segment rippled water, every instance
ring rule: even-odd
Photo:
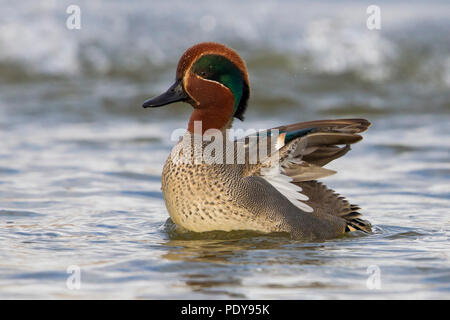
[[[176,6],[161,2],[81,1],[82,30],[70,31],[65,28],[65,10],[70,1],[22,2],[6,7],[0,15],[0,298],[271,298],[275,299],[366,298],[450,298],[450,77],[449,4],[438,1],[426,6],[419,3],[381,1],[383,30],[370,33],[365,27],[365,5],[347,1],[341,6],[324,2],[313,5],[291,0],[281,5],[267,1],[234,1],[210,7],[200,3],[192,8],[180,1]],[[366,117],[374,124],[348,155],[327,165],[340,173],[323,181],[361,207],[365,217],[376,227],[373,235],[354,234],[324,242],[305,243],[278,236],[264,236],[246,233],[173,234],[164,223],[168,217],[160,189],[160,172],[174,142],[169,140],[172,130],[185,127],[190,107],[182,104],[156,110],[143,110],[140,106],[144,99],[163,90],[171,82],[178,57],[187,46],[202,40],[219,40],[235,47],[248,62],[253,89],[246,122],[234,124],[242,128],[267,128],[282,124],[322,118]],[[81,289],[67,288],[68,267],[74,265],[81,268]],[[372,270],[379,270],[380,289],[371,289]]]

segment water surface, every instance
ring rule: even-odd
[[[65,27],[67,1],[16,2],[0,12],[0,298],[160,298],[339,299],[450,298],[450,55],[448,3],[435,0],[430,6],[418,2],[380,1],[384,23],[381,31],[368,31],[365,25],[367,3],[347,1],[342,4],[287,1],[281,5],[268,1],[233,1],[211,7],[200,1],[193,7],[178,1],[175,5],[157,1],[78,1],[82,11],[82,30],[69,31]],[[373,124],[360,143],[344,157],[327,165],[339,173],[322,181],[361,207],[363,215],[375,226],[373,235],[355,233],[330,241],[306,243],[279,236],[240,233],[179,236],[170,232],[164,224],[168,216],[160,188],[161,169],[174,143],[169,137],[174,128],[185,128],[190,107],[182,104],[147,111],[139,107],[144,99],[165,89],[172,81],[178,57],[189,45],[206,40],[221,41],[236,48],[247,61],[253,89],[246,121],[234,123],[239,128],[268,128],[282,124],[324,118],[367,117]],[[81,267],[81,289],[67,288],[68,267],[74,265]],[[370,284],[371,270],[379,270],[381,288],[373,290]]]

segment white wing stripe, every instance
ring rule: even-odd
[[[286,197],[289,201],[302,210],[306,212],[313,212],[313,208],[301,201],[306,201],[310,199],[305,195],[300,193],[302,190],[302,188],[290,182],[294,180],[293,179],[281,173],[278,168],[271,168],[269,169],[262,169],[261,171],[262,177],[278,190],[282,195]]]
[[[265,179],[270,183],[281,193],[285,196],[289,198],[305,201],[309,200],[309,198],[307,196],[295,191],[289,189],[285,186],[275,182],[270,179]]]

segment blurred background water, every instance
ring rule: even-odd
[[[0,298],[216,298],[333,299],[450,298],[450,3],[446,1],[376,1],[381,10],[381,30],[366,29],[368,1],[213,1],[59,1],[0,1]],[[248,63],[252,93],[246,121],[234,123],[239,128],[268,128],[282,124],[324,118],[367,117],[373,124],[362,141],[345,157],[327,166],[340,172],[323,181],[362,207],[362,212],[376,227],[373,235],[365,236],[358,234],[323,242],[305,243],[277,237],[240,234],[179,237],[169,233],[163,225],[168,216],[160,189],[160,172],[174,142],[169,140],[172,129],[185,127],[191,107],[181,104],[153,110],[141,109],[144,99],[164,91],[172,82],[178,58],[187,47],[206,40],[222,42],[236,49]],[[73,3],[81,7],[81,30],[66,29],[67,7]],[[72,291],[66,286],[67,268],[73,264],[81,267],[81,289]],[[381,289],[371,290],[368,284],[372,265],[379,269]]]

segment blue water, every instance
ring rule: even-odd
[[[66,30],[66,7],[74,1],[0,2],[0,236],[0,298],[108,298],[183,298],[206,299],[220,298],[289,299],[450,299],[450,43],[448,39],[450,6],[446,1],[421,2],[381,1],[382,30],[370,32],[365,26],[367,3],[347,1],[342,3],[287,1],[280,3],[265,1],[230,1],[212,5],[210,1],[199,1],[193,6],[181,1],[166,3],[162,1],[76,1],[82,12],[81,30]],[[220,41],[234,47],[248,63],[252,90],[246,122],[235,121],[235,127],[263,129],[298,121],[345,117],[365,117],[373,123],[361,143],[356,144],[350,153],[326,166],[339,173],[322,181],[361,207],[363,215],[375,226],[373,235],[355,233],[335,240],[307,243],[276,236],[258,236],[242,233],[181,236],[171,233],[165,222],[168,216],[160,188],[161,169],[174,143],[169,136],[175,128],[185,128],[191,107],[182,104],[146,111],[140,107],[144,99],[163,91],[172,81],[178,57],[189,45],[206,40]],[[70,265],[80,269],[80,289],[67,285]]]

